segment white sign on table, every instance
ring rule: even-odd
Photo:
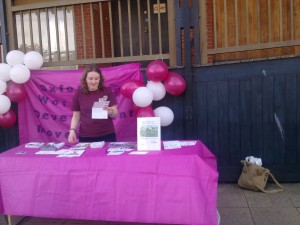
[[[137,118],[137,150],[161,150],[161,134],[160,117],[141,117]]]

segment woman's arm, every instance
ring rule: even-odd
[[[78,125],[80,120],[80,112],[78,111],[74,111],[73,114],[71,121],[69,133],[68,139],[69,143],[73,144],[73,143],[77,142],[76,131]]]

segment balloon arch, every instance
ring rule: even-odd
[[[146,69],[146,75],[149,80],[146,85],[139,81],[135,80],[130,80],[124,83],[121,87],[121,93],[127,98],[132,99],[135,105],[135,109],[137,117],[154,117],[152,116],[160,117],[161,126],[168,126],[173,122],[174,118],[174,114],[172,110],[168,107],[162,106],[152,109],[152,101],[158,101],[164,98],[167,92],[171,95],[177,96],[183,93],[186,87],[186,83],[183,77],[179,74],[175,72],[169,72],[167,65],[162,61],[156,60],[149,63]]]

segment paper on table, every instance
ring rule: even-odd
[[[181,145],[179,141],[163,141],[164,149],[168,150],[169,149],[177,149],[181,148]]]
[[[180,141],[180,145],[183,146],[192,146],[196,144],[196,141]]]
[[[120,155],[124,153],[124,151],[123,150],[120,150],[116,151],[110,151],[106,154],[109,155]]]
[[[148,151],[133,151],[128,154],[135,155],[143,155],[148,154]]]
[[[60,154],[56,157],[77,157],[81,156],[84,152],[86,150],[60,150],[56,152],[60,152]]]

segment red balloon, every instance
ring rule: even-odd
[[[120,91],[121,93],[124,97],[129,98],[131,99],[134,91],[138,88],[140,87],[144,87],[145,86],[143,82],[138,80],[130,80],[128,81],[123,84],[122,85]]]
[[[166,64],[162,61],[155,60],[157,61],[153,61],[147,66],[146,71],[146,76],[147,76],[149,80],[156,82],[162,81],[166,79],[168,76],[168,68]]]
[[[12,109],[8,109],[10,110],[6,113],[0,115],[0,126],[6,128],[12,127],[15,124],[16,120],[16,116],[13,110]]]
[[[137,112],[137,117],[154,117],[155,115],[154,111],[151,107],[147,106],[149,107],[144,107],[140,108]]]
[[[183,93],[186,87],[186,83],[184,79],[181,75],[174,72],[169,72],[169,74],[168,78],[164,81],[164,85],[166,89],[166,90],[169,94],[177,96]]]
[[[6,94],[12,102],[19,102],[26,98],[27,95],[26,90],[23,84],[19,84],[12,81],[10,81],[7,85]]]

